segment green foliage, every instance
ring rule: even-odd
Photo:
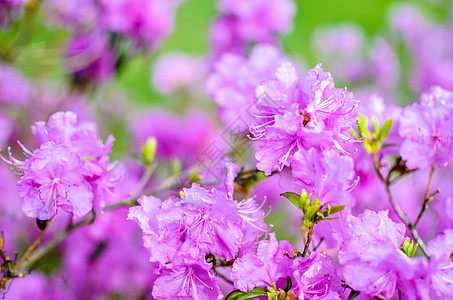
[[[351,133],[358,139],[362,139],[364,149],[369,153],[375,153],[382,149],[384,142],[388,135],[392,126],[392,119],[387,119],[381,127],[379,123],[375,116],[372,117],[373,127],[374,127],[372,132],[370,132],[367,119],[364,115],[359,115],[358,119],[357,132],[351,129]]]
[[[141,146],[142,150],[142,154],[144,159],[144,162],[146,166],[151,166],[154,160],[156,152],[157,144],[157,140],[153,137],[149,137],[146,142]]]
[[[344,209],[346,207],[343,205],[333,206],[327,205],[322,212],[323,205],[320,203],[318,197],[310,201],[312,194],[308,194],[304,188],[301,195],[291,192],[282,193],[281,195],[289,200],[297,207],[302,211],[304,215],[303,220],[303,226],[306,228],[310,227],[319,222],[323,220],[330,220],[336,218],[327,218],[332,214],[336,213]]]
[[[242,300],[249,299],[261,296],[266,296],[269,294],[268,293],[265,289],[256,287],[254,289],[250,291],[244,292],[240,290],[236,290],[232,292],[226,296],[225,300]]]
[[[292,285],[292,281],[290,277],[288,276],[286,280],[284,291],[287,292],[289,292],[291,289]]]
[[[418,247],[418,243],[414,245],[414,241],[412,241],[408,238],[404,243],[402,247],[401,251],[409,257],[414,257],[417,249]]]

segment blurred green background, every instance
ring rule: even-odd
[[[370,0],[366,1],[360,0],[295,0],[297,7],[297,12],[292,33],[282,37],[282,43],[287,53],[293,57],[302,57],[311,67],[319,62],[316,52],[309,46],[314,29],[321,25],[335,25],[335,23],[352,22],[361,26],[369,37],[376,34],[383,34],[387,33],[386,21],[389,7],[393,4],[403,1],[389,0]],[[121,75],[119,81],[129,92],[132,99],[141,103],[154,103],[162,101],[161,97],[154,92],[149,84],[149,65],[157,55],[170,51],[181,51],[196,55],[203,55],[209,51],[208,38],[209,26],[216,13],[216,1],[210,0],[186,0],[178,10],[175,31],[166,41],[157,54],[150,58],[138,58],[131,62],[125,71]],[[423,7],[426,14],[435,19],[443,20],[447,17],[449,1],[431,1],[415,0],[410,3],[416,3]]]
[[[171,51],[180,51],[195,55],[202,55],[208,53],[209,49],[208,37],[210,25],[216,14],[216,0],[185,0],[177,11],[174,33],[168,38],[157,52],[147,57],[141,56],[130,59],[119,75],[108,86],[114,90],[125,90],[130,100],[141,105],[150,105],[167,102],[160,95],[155,92],[150,84],[150,67],[153,61],[163,53]],[[388,34],[386,23],[389,6],[402,1],[390,0],[370,0],[366,1],[358,0],[295,0],[297,7],[297,12],[292,32],[285,36],[281,37],[281,42],[287,53],[294,58],[302,57],[310,68],[319,62],[316,51],[311,48],[310,43],[314,29],[320,26],[331,26],[338,23],[349,22],[357,24],[363,28],[368,38],[376,34]],[[51,77],[57,82],[65,79],[61,61],[61,49],[68,34],[62,30],[48,27],[43,24],[43,14],[39,13],[37,22],[33,25],[32,34],[26,44],[21,47],[19,57],[14,63],[29,76],[36,79],[46,79]],[[434,19],[441,20],[446,19],[448,12],[449,0],[414,0],[410,3],[417,3],[422,7],[425,14]],[[14,24],[10,31],[0,31],[0,50],[4,50],[14,39],[23,24]]]

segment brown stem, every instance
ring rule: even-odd
[[[433,176],[435,169],[435,165],[432,165],[430,173],[428,182],[425,193],[424,200],[423,204],[420,211],[414,224],[415,229],[416,228],[423,214],[428,207],[428,202],[429,202],[431,198],[430,194],[430,190],[432,185]]]
[[[404,212],[400,208],[393,198],[390,188],[389,182],[385,179],[383,175],[382,175],[380,162],[377,158],[375,153],[372,153],[373,160],[375,165],[375,170],[378,176],[385,186],[388,197],[392,207],[398,216],[404,223],[409,229],[415,241],[419,244],[419,248],[427,259],[430,260],[430,258],[426,251],[426,245],[420,237],[415,227]]]
[[[25,269],[32,265],[46,254],[56,247],[67,237],[69,233],[83,225],[91,223],[94,219],[94,213],[88,215],[76,223],[69,226],[63,231],[56,236],[42,247],[32,253],[31,254],[22,267]],[[20,270],[20,261],[16,268],[17,272],[21,271]]]
[[[38,236],[33,243],[26,251],[22,256],[18,263],[15,265],[16,270],[19,270],[21,266],[24,262],[28,261],[29,259],[30,254],[32,253],[39,244],[45,232],[53,218],[53,217],[47,221],[45,226],[44,229],[41,230]]]
[[[304,251],[303,249],[302,257],[305,257],[308,251],[309,246],[311,242],[313,234],[313,225],[312,225],[307,229],[309,229],[307,238],[307,242],[305,244]]]

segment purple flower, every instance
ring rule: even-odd
[[[406,229],[403,223],[396,224],[388,218],[388,211],[375,212],[367,210],[357,217],[350,215],[344,220],[342,228],[336,228],[343,240],[338,255],[339,262],[341,266],[344,279],[353,289],[371,296],[379,295],[387,299],[393,298],[399,288],[405,296],[415,292],[415,280],[419,278],[423,269],[423,259],[409,258],[399,250],[402,246]]]
[[[379,295],[386,299],[391,299],[397,294],[397,290],[401,291],[404,298],[413,300],[416,289],[416,281],[423,273],[423,268],[424,258],[410,258],[397,249],[393,248],[392,244],[384,242],[368,246],[361,256],[354,260],[346,262],[339,260],[343,268],[343,275],[346,282],[354,289],[370,296],[374,296]]]
[[[314,147],[307,151],[301,150],[295,153],[293,162],[291,166],[293,175],[296,181],[304,187],[308,193],[314,193],[314,197],[318,198],[323,205],[331,205],[348,203],[347,207],[352,207],[355,201],[351,195],[345,192],[354,188],[354,166],[353,161],[350,157],[342,155],[337,151],[333,149],[322,152]]]
[[[177,1],[157,0],[101,0],[100,4],[103,10],[100,21],[104,30],[117,33],[126,36],[131,39],[135,47],[147,49],[153,49],[161,43],[164,38],[168,36],[173,29],[174,8]]]
[[[209,184],[204,185],[204,188],[209,189],[214,188],[226,194],[229,199],[233,199],[234,189],[234,181],[236,177],[239,170],[239,167],[233,163],[231,157],[227,156],[224,156],[216,162],[216,164],[208,168],[207,167],[201,168],[199,174],[203,181],[207,182],[212,181],[220,181],[215,184]]]
[[[186,258],[182,258],[180,262],[170,268],[163,267],[160,271],[159,277],[157,279],[154,284],[152,294],[157,299],[170,299],[189,298],[198,300],[199,299],[223,299],[215,275],[211,269],[210,270],[211,265],[204,262],[196,261]]]
[[[239,215],[236,202],[215,189],[209,190],[204,189],[194,183],[191,189],[183,189],[183,199],[171,197],[163,202],[153,197],[143,197],[139,198],[140,207],[130,208],[129,218],[135,220],[143,230],[145,246],[150,249],[152,262],[158,261],[162,264],[174,262],[179,255],[189,255],[196,260],[204,259],[206,254],[212,253],[229,260],[234,258],[241,244],[242,232],[242,219]]]
[[[87,176],[86,180],[91,184],[94,195],[94,208],[99,213],[104,205],[104,194],[111,194],[110,189],[114,187],[121,179],[121,174],[117,172],[113,172],[114,165],[110,164],[109,154],[112,148],[114,140],[113,136],[109,136],[103,145],[100,139],[97,126],[94,122],[86,121],[78,121],[77,115],[72,112],[57,112],[50,117],[47,123],[41,121],[37,122],[32,127],[32,131],[36,138],[39,145],[50,141],[57,144],[63,144],[68,147],[70,151],[78,155],[90,172]]]
[[[92,210],[93,206],[93,192],[85,177],[89,175],[89,171],[77,155],[64,145],[47,142],[35,151],[22,163],[15,161],[13,162],[23,173],[18,182],[20,196],[23,200],[22,209],[27,216],[37,218],[41,220],[47,220],[53,217],[57,213],[57,209],[61,208],[66,211],[73,214],[76,219],[82,217]]]
[[[363,213],[356,217],[352,215],[348,215],[343,221],[343,226],[337,229],[344,242],[343,243],[344,251],[340,249],[341,255],[339,253],[340,260],[354,259],[364,251],[366,251],[366,247],[354,247],[354,245],[362,243],[364,245],[387,242],[393,245],[393,248],[398,249],[401,247],[405,239],[405,233],[406,229],[404,224],[393,222],[388,216],[388,210],[376,212],[366,209]]]
[[[245,200],[240,201],[238,204],[238,213],[241,217],[243,221],[242,226],[243,235],[242,240],[242,244],[240,250],[239,257],[246,253],[256,252],[256,248],[259,238],[266,234],[266,238],[269,232],[272,228],[272,224],[269,228],[263,219],[270,213],[270,209],[266,214],[262,211],[262,207],[263,207],[266,201],[262,201],[261,204],[257,204],[255,197]]]
[[[401,157],[406,161],[406,165],[410,168],[420,168],[425,169],[437,164],[442,167],[446,166],[453,156],[453,144],[452,139],[453,129],[453,120],[451,116],[453,112],[453,92],[445,90],[439,87],[432,87],[429,92],[422,94],[420,103],[415,103],[410,106],[405,108],[401,116],[400,121],[399,134],[404,140],[400,150]]]
[[[293,271],[292,276],[296,281],[292,284],[296,287],[292,289],[299,298],[300,299],[337,299],[342,291],[341,280],[337,273],[337,268],[331,257],[325,253],[314,252],[306,257],[298,257],[294,259],[292,269]]]
[[[238,27],[241,29],[239,33],[243,40],[261,42],[268,42],[273,41],[275,34],[287,33],[291,28],[291,22],[296,8],[292,0],[279,1],[271,0],[253,0],[244,2],[239,0],[222,0],[219,5],[220,12],[226,15],[232,15],[238,18]]]
[[[277,288],[283,289],[285,284],[286,279],[291,273],[291,259],[284,255],[285,251],[291,253],[294,249],[287,240],[278,242],[275,236],[275,233],[271,233],[269,240],[262,240],[259,245],[256,255],[252,254],[247,254],[235,260],[231,274],[235,287],[243,291],[247,291],[251,290],[255,287],[260,287],[265,288],[270,287],[273,283],[277,283]]]
[[[76,82],[84,83],[90,81],[100,82],[109,78],[115,70],[115,56],[113,52],[109,47],[106,35],[99,31],[94,31],[86,34],[79,34],[73,37],[66,47],[65,56],[66,63]]]
[[[323,71],[320,65],[308,72],[302,81],[294,68],[291,64],[285,63],[277,70],[274,80],[267,81],[257,87],[255,103],[259,111],[255,117],[256,123],[250,129],[255,139],[259,139],[256,155],[258,169],[263,170],[267,176],[276,169],[281,170],[284,166],[288,166],[293,162],[295,153],[301,149],[308,150],[314,147],[325,150],[333,147],[344,153],[352,151],[344,147],[350,147],[346,142],[350,140],[347,131],[356,120],[356,107],[358,102],[351,93],[343,89],[335,88],[333,80],[330,74]]]
[[[448,299],[453,294],[453,264],[451,258],[453,246],[453,229],[448,229],[441,234],[437,235],[433,240],[429,242],[427,251],[431,258],[429,262],[427,263],[426,272],[421,279],[417,281],[417,285],[419,296],[424,299]]]

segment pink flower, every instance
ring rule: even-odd
[[[39,148],[19,166],[24,175],[18,180],[19,194],[23,201],[22,206],[24,212],[27,216],[37,218],[41,220],[47,220],[54,216],[59,207],[72,214],[77,219],[82,217],[91,211],[93,207],[93,192],[89,184],[84,177],[89,175],[89,171],[84,165],[78,156],[72,152],[64,145],[47,142]]]

